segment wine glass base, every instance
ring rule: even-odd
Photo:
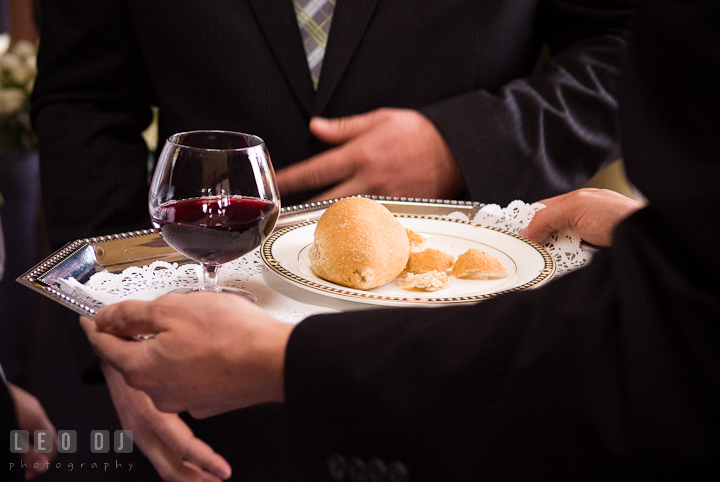
[[[221,286],[221,291],[220,292],[233,294],[244,297],[253,303],[257,305],[257,298],[251,293],[245,290],[238,288],[231,287],[225,286]],[[176,294],[183,294],[193,292],[202,292],[203,290],[196,288],[193,289],[189,288],[177,288],[179,289],[172,290],[171,293]],[[211,291],[204,291],[206,292],[213,292]]]
[[[257,305],[257,298],[251,293],[245,290],[238,288],[224,286],[220,286],[221,290],[225,293],[229,293],[244,297],[253,303]]]

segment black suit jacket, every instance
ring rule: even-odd
[[[140,134],[150,121],[150,105],[159,106],[160,142],[173,132],[206,128],[239,130],[264,137],[277,170],[328,148],[309,134],[308,123],[312,115],[334,117],[362,113],[383,106],[419,109],[434,122],[448,143],[466,179],[470,198],[503,204],[517,198],[529,201],[578,187],[603,164],[619,157],[615,91],[625,47],[624,33],[630,13],[630,0],[492,0],[341,0],[337,4],[317,93],[313,89],[291,0],[242,0],[234,1],[52,0],[42,2],[42,40],[38,61],[39,73],[34,94],[33,122],[39,136],[42,184],[51,240],[55,248],[74,239],[149,227],[146,202],[147,155]],[[531,75],[543,43],[550,46],[553,56],[535,76]],[[307,198],[307,193],[282,197],[285,206]]]
[[[626,160],[630,177],[650,199],[650,204],[618,227],[613,246],[597,255],[590,266],[535,291],[508,295],[469,307],[373,311],[372,320],[360,313],[317,316],[300,323],[291,336],[286,356],[285,396],[300,463],[292,470],[307,480],[391,480],[388,474],[416,481],[541,480],[701,480],[717,478],[720,451],[720,323],[720,259],[704,241],[720,236],[720,216],[716,208],[720,161],[717,151],[720,69],[720,3],[710,0],[697,1],[649,0],[637,9],[622,106]]]
[[[518,197],[528,201],[578,186],[604,163],[619,157],[615,88],[625,48],[625,31],[631,1],[609,0],[424,0],[340,0],[337,5],[318,91],[313,90],[291,0],[51,0],[41,2],[42,17],[38,75],[33,96],[33,118],[39,141],[43,201],[52,247],[57,248],[75,239],[150,227],[147,209],[147,150],[139,133],[150,123],[152,104],[159,108],[159,139],[179,131],[209,128],[250,132],[264,137],[277,170],[328,148],[310,135],[307,126],[312,114],[333,117],[362,113],[383,106],[420,109],[434,122],[447,141],[466,178],[470,197],[478,200],[504,203]],[[222,418],[216,425],[234,428],[239,446],[229,448],[221,431],[203,430],[208,420],[192,428],[233,462],[237,478],[262,481],[262,471],[285,468],[272,452],[278,448],[273,433],[283,426],[274,414],[256,409],[240,423]],[[71,313],[80,367],[86,368],[94,357]],[[553,50],[552,60],[534,77],[532,72],[543,43]],[[283,197],[284,206],[304,200],[304,195]]]

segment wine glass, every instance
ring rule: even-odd
[[[221,265],[238,258],[258,247],[273,230],[279,214],[280,202],[274,171],[264,141],[257,136],[221,130],[178,132],[166,140],[153,175],[149,196],[149,210],[153,224],[167,243],[177,251],[201,264],[203,273],[196,291],[229,292],[242,295],[255,302],[255,297],[246,290],[218,285],[218,272]]]

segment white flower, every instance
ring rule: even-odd
[[[0,69],[2,69],[2,76],[5,83],[9,83],[13,82],[15,76],[15,72],[21,68],[21,62],[18,56],[11,51],[4,54],[0,59]]]
[[[4,117],[14,114],[22,109],[27,101],[27,95],[22,89],[16,88],[5,88],[0,90],[0,116]]]
[[[26,41],[19,41],[8,50],[0,54],[0,154],[19,148],[32,148],[35,143],[35,137],[29,120],[30,98],[37,72],[36,57],[36,44]]]
[[[32,62],[34,65],[36,53],[36,48],[35,44],[29,41],[25,40],[21,40],[15,43],[11,49],[12,52],[25,62]]]
[[[35,57],[23,58],[19,56],[12,50],[1,57],[0,64],[0,69],[2,69],[3,84],[25,87],[35,78],[36,74]]]

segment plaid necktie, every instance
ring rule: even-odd
[[[323,60],[335,4],[337,0],[293,0],[294,7],[299,27],[301,32],[309,68],[314,88],[317,89]]]

